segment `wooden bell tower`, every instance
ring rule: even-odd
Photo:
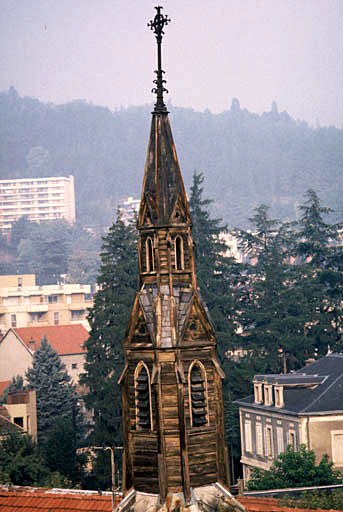
[[[229,483],[228,456],[225,435],[222,385],[223,373],[216,357],[216,335],[197,286],[190,213],[163,96],[165,91],[161,61],[161,46],[164,27],[170,20],[161,13],[161,7],[156,7],[157,13],[149,25],[156,36],[158,51],[158,65],[155,91],[157,99],[153,113],[138,221],[139,239],[138,253],[140,286],[135,298],[123,345],[125,352],[125,367],[119,382],[122,386],[124,451],[123,456],[123,472],[124,494],[132,488],[138,492],[159,494],[159,502],[163,503],[169,493],[183,493],[185,504],[192,503],[192,489],[217,482]]]

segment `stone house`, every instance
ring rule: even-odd
[[[328,454],[337,469],[343,470],[343,354],[336,354],[332,353],[293,373],[288,374],[260,375],[255,375],[253,382],[254,386],[254,394],[236,401],[239,406],[241,436],[243,475],[245,482],[249,479],[252,468],[269,469],[274,461],[280,453],[286,450],[287,445],[291,445],[296,449],[303,443],[309,449],[314,450],[318,463],[324,454]]]

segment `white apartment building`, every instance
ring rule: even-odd
[[[126,225],[130,222],[134,220],[136,214],[137,215],[138,215],[140,204],[140,199],[136,199],[131,196],[128,197],[128,198],[120,200],[118,203],[118,212],[120,213],[121,217],[121,218]]]
[[[23,216],[27,216],[32,221],[39,222],[43,220],[47,220],[64,219],[70,223],[75,222],[75,204],[74,177],[71,175],[67,177],[33,178],[0,180],[0,230],[6,233],[11,227],[13,223]]]
[[[10,327],[14,328],[82,324],[85,329],[90,329],[87,319],[88,311],[93,305],[93,298],[90,285],[70,284],[60,284],[39,286],[35,285],[35,275],[8,275],[0,276],[0,330],[3,336]]]

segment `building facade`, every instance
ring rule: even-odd
[[[328,454],[337,469],[343,470],[343,354],[330,354],[294,373],[279,375],[255,375],[254,380],[254,395],[245,398],[237,401],[239,406],[243,472],[244,480],[249,480],[252,468],[269,469],[276,458],[281,453],[290,445],[296,450],[303,444],[309,449],[314,450],[318,462],[324,454]]]
[[[32,365],[32,361],[34,353],[40,346],[41,340],[45,337],[50,345],[59,355],[74,383],[78,384],[80,374],[84,372],[84,366],[86,354],[85,343],[88,338],[88,331],[81,325],[67,325],[65,326],[27,327],[25,328],[9,329],[0,341],[0,381],[10,381],[15,377],[20,375],[25,379],[26,372]]]
[[[0,229],[4,233],[9,232],[13,223],[21,217],[26,216],[29,220],[37,222],[48,220],[64,219],[70,223],[75,222],[75,204],[74,177],[71,175],[66,177],[33,178],[0,180]]]
[[[89,325],[87,320],[88,308],[92,308],[93,302],[90,285],[68,284],[35,286],[35,275],[5,275],[0,277],[0,330],[3,334],[11,327],[15,328],[39,326],[81,324],[89,331]]]

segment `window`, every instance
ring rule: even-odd
[[[284,452],[284,443],[283,432],[283,428],[280,426],[278,426],[277,429],[277,448],[278,454]]]
[[[183,240],[180,236],[176,236],[174,244],[175,256],[175,269],[178,270],[183,270],[184,266],[184,261],[183,244]]]
[[[72,310],[72,320],[80,320],[84,318],[85,311],[83,310]]]
[[[59,312],[54,312],[54,325],[58,325],[59,323]]]
[[[72,369],[77,369],[77,363],[72,363]]]
[[[296,436],[295,431],[293,431],[289,430],[288,435],[288,443],[295,451],[296,449]]]
[[[14,421],[15,424],[23,428],[24,424],[23,422],[24,418],[22,417],[14,417],[13,421]]]
[[[342,466],[343,464],[343,430],[333,430],[331,432],[332,454],[332,460],[335,465]]]
[[[152,429],[152,424],[151,417],[152,419],[151,400],[151,391],[149,370],[148,369],[144,362],[141,361],[136,367],[135,376],[135,391],[136,413],[136,423],[137,429]]]
[[[17,328],[17,321],[16,314],[11,314],[11,327],[15,328],[16,326]]]
[[[245,446],[245,451],[248,452],[252,452],[252,445],[251,426],[251,421],[249,420],[245,420],[244,424],[244,428]]]
[[[263,399],[262,396],[262,384],[254,384],[254,395],[255,403],[262,403]]]
[[[266,426],[266,455],[269,457],[273,457],[273,446],[272,427],[270,426]]]
[[[48,303],[57,303],[58,301],[58,295],[52,295],[48,296]]]
[[[283,407],[284,404],[283,399],[283,387],[275,387],[275,406],[278,407]]]
[[[18,288],[21,288],[23,283],[23,281],[22,277],[18,277]]]
[[[200,427],[208,424],[207,388],[206,375],[205,369],[199,361],[195,361],[190,366],[188,379],[190,414],[191,427]]]
[[[256,452],[257,454],[262,456],[264,455],[263,446],[263,437],[262,424],[258,422],[256,424]]]
[[[264,404],[268,406],[273,405],[272,388],[272,386],[270,385],[266,385],[265,383],[264,388]]]
[[[155,270],[154,257],[153,243],[151,238],[149,236],[146,240],[146,264],[147,272],[152,272]]]

